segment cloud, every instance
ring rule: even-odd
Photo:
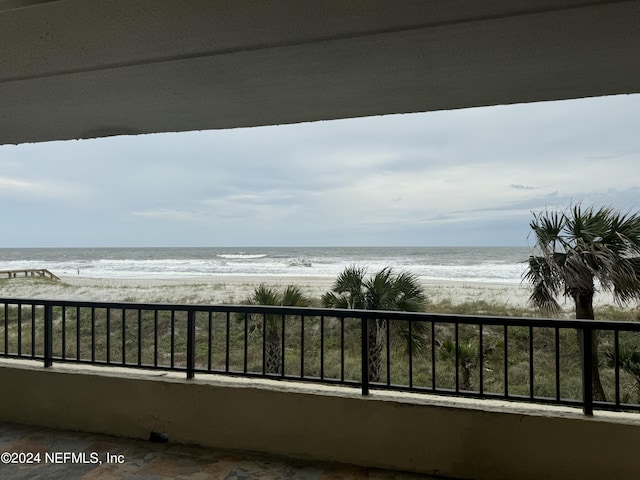
[[[36,191],[40,189],[39,185],[33,182],[26,181],[17,179],[13,179],[4,177],[0,177],[0,187],[2,191],[9,192],[19,192],[23,191],[27,192],[32,191]]]
[[[184,211],[169,209],[154,209],[156,210],[140,211],[136,211],[132,213],[133,216],[146,218],[173,221],[192,221],[201,217],[204,213],[196,211]]]
[[[78,188],[74,185],[62,181],[58,182],[49,182],[25,179],[4,177],[0,177],[0,197],[10,198],[13,201],[26,201],[28,202],[57,200],[62,201],[77,200],[78,197],[86,193],[86,189],[82,188]]]
[[[640,156],[635,130],[640,121],[640,95],[516,105],[243,129],[116,137],[102,139],[0,147],[0,195],[5,226],[21,226],[11,242],[28,242],[39,237],[35,225],[56,219],[58,242],[77,242],[76,222],[82,220],[84,243],[102,244],[106,239],[117,244],[280,245],[439,244],[525,242],[530,212],[549,206],[565,207],[570,201],[600,202],[628,208],[637,206]]]

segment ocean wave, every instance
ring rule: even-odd
[[[527,264],[521,263],[526,256],[528,249],[464,248],[455,249],[428,247],[412,249],[409,256],[406,248],[293,248],[266,248],[252,249],[202,249],[194,248],[172,249],[43,249],[36,251],[25,249],[0,249],[0,270],[31,268],[46,268],[59,276],[75,276],[121,278],[166,278],[217,275],[321,276],[326,277],[337,277],[347,265],[356,264],[366,267],[370,275],[390,265],[396,272],[406,270],[423,279],[520,283]]]
[[[218,254],[215,256],[219,258],[230,259],[254,259],[263,258],[268,256],[268,254],[248,254],[241,253],[237,254]]]
[[[310,260],[302,258],[300,259],[294,259],[288,262],[286,266],[293,267],[301,266],[304,267],[312,267],[313,263]]]

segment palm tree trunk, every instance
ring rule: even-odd
[[[369,382],[380,382],[381,377],[382,359],[382,330],[377,320],[369,319],[367,326],[368,338],[369,360],[368,364],[369,372]]]
[[[278,374],[282,374],[282,340],[278,329],[274,322],[268,321],[266,327],[267,332],[265,333],[266,337],[265,354],[265,373]]]
[[[470,391],[471,389],[471,370],[472,366],[468,363],[463,361],[461,368],[462,372],[462,382],[460,386],[460,389]]]
[[[593,400],[598,401],[606,401],[606,396],[601,381],[599,367],[598,344],[599,346],[597,331],[592,331],[592,342],[591,346],[592,356],[593,386]],[[594,320],[593,303],[593,299],[594,291],[588,292],[576,292],[573,296],[575,302],[576,312],[576,319],[581,319]],[[578,341],[581,358],[584,358],[583,332],[579,329],[578,334]]]

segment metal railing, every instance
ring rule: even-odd
[[[39,360],[47,367],[60,362],[180,371],[191,379],[197,374],[218,374],[325,383],[359,387],[365,396],[372,388],[575,406],[591,416],[594,408],[613,410],[640,410],[640,366],[636,377],[622,354],[640,344],[640,322],[561,320],[356,310],[232,305],[196,305],[0,299],[0,357]],[[594,366],[598,370],[607,400],[594,399]],[[596,338],[597,349],[588,348]]]
[[[60,278],[51,272],[47,269],[13,269],[11,270],[0,270],[0,276],[4,276],[6,275],[9,279],[13,278],[24,277],[35,277],[33,276],[42,277],[47,277],[53,280],[60,280]]]

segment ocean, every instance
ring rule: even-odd
[[[258,276],[301,276],[336,277],[346,266],[354,264],[367,267],[370,273],[388,266],[398,270],[407,270],[425,280],[446,280],[479,282],[520,283],[531,250],[525,247],[269,247],[248,248],[5,248],[0,250],[0,270],[45,268],[59,276],[78,276],[94,278],[151,279],[164,279],[227,275]]]

